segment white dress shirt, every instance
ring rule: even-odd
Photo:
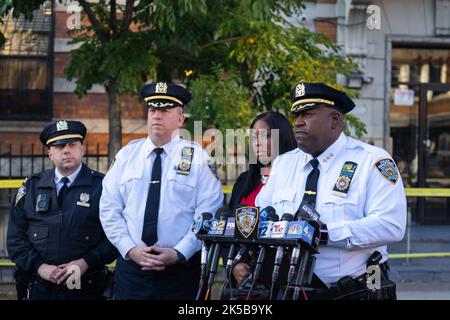
[[[366,260],[377,249],[383,256],[383,263],[387,258],[387,243],[402,241],[406,224],[406,197],[402,180],[397,169],[398,179],[395,184],[380,173],[375,165],[380,159],[393,159],[385,150],[359,141],[342,134],[334,143],[318,157],[320,173],[317,190],[316,209],[321,216],[320,220],[327,224],[329,240],[327,246],[320,246],[315,267],[315,272],[323,282],[328,284],[348,275],[356,277],[366,272]],[[280,217],[284,213],[295,214],[302,201],[307,177],[312,168],[308,162],[314,158],[299,149],[295,149],[276,158],[273,164],[270,178],[256,198],[256,205],[262,208],[270,205],[274,207]],[[348,160],[358,164],[346,196],[338,196],[332,191],[341,173],[343,166]]]
[[[165,151],[161,154],[162,168],[161,191],[157,227],[157,246],[174,248],[179,251],[188,259],[201,248],[201,242],[197,240],[191,229],[194,220],[203,212],[210,212],[214,214],[223,204],[223,196],[220,180],[214,176],[207,163],[209,159],[208,155],[198,144],[183,140],[178,136],[163,147]],[[124,259],[128,259],[127,254],[129,250],[137,246],[147,246],[141,239],[147,197],[151,176],[151,169],[156,155],[153,151],[156,147],[148,137],[141,139],[133,140],[118,152],[114,162],[103,180],[103,190],[100,202],[100,219],[107,237],[117,248]],[[177,168],[180,161],[183,147],[192,147],[194,152],[190,171],[188,175],[177,173]]]
[[[57,192],[58,195],[59,193],[64,184],[62,180],[63,177],[66,177],[59,172],[57,168],[55,168],[55,174],[54,181],[56,186]],[[81,162],[79,166],[71,175],[67,176],[67,177],[69,181],[67,183],[67,187],[71,187],[70,186],[74,181],[78,175],[82,167],[82,166]]]

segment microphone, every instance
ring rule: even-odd
[[[207,233],[210,227],[210,221],[213,217],[213,215],[209,212],[203,212],[195,221],[192,227],[192,231],[195,235],[199,234],[203,234]]]
[[[276,215],[276,210],[271,206],[267,206],[267,207],[260,211],[260,220],[259,218],[260,223],[266,221],[268,216],[271,216]]]
[[[307,244],[307,245],[311,246],[313,241],[313,235],[316,229],[310,224],[306,221],[302,220],[295,221],[289,222],[288,229],[286,237],[288,239],[298,239],[303,241],[297,244],[297,246],[293,248],[291,256],[290,265],[289,272],[288,270],[287,285],[283,296],[283,300],[286,300],[291,289],[294,284],[294,280],[295,276],[296,266],[299,260],[302,244]],[[306,245],[305,246],[304,245],[306,251]]]
[[[275,210],[273,207],[269,206],[262,210],[260,215],[260,219],[258,227],[258,238],[270,238],[271,236],[274,223],[278,221],[279,219],[278,215],[277,215]]]
[[[255,270],[253,274],[253,276],[252,283],[247,295],[246,300],[248,300],[251,295],[251,294],[256,283],[258,281],[262,266],[263,261],[265,256],[265,252],[266,250],[264,245],[262,245],[259,252],[256,264]],[[250,279],[250,275],[249,277],[245,280]]]
[[[288,222],[293,220],[294,218],[292,214],[286,213],[284,214],[283,214],[280,221],[274,222],[272,231],[271,236],[271,238],[284,238],[286,235],[287,228],[288,224]]]
[[[227,207],[223,207],[219,209],[218,209],[216,213],[214,218],[212,219],[210,223],[210,227],[208,231],[208,235],[224,235],[225,230],[228,217],[232,217],[231,209],[230,211]]]
[[[248,250],[247,246],[243,245],[238,252],[232,261],[231,266],[233,266],[237,264],[242,257]]]
[[[207,286],[208,290],[206,295],[205,300],[208,300],[209,294],[213,284],[215,275],[217,271],[219,257],[220,255],[220,244],[218,241],[215,245],[213,254],[210,266],[208,282]],[[227,220],[232,214],[230,210],[226,207],[221,207],[216,213],[215,218],[218,222],[217,227],[213,234],[219,235],[223,235],[225,229],[225,225]],[[212,225],[209,232],[213,230],[213,226]]]
[[[309,258],[310,254],[310,250],[303,250],[298,273],[296,279],[294,292],[292,300],[298,300],[300,293],[300,291],[304,281],[303,281],[305,273]]]
[[[272,206],[268,206],[261,211],[260,216],[258,228],[258,238],[270,238],[272,229],[274,222],[278,221],[279,218],[275,210]],[[257,260],[256,265],[254,272],[252,276],[244,279],[248,281],[252,278],[252,283],[247,295],[247,300],[248,300],[258,279],[261,272],[262,265],[265,255],[266,249],[264,245],[261,245]]]
[[[300,295],[300,291],[305,281],[304,279],[305,277],[306,268],[309,267],[309,276],[306,280],[308,283],[312,277],[312,268],[314,268],[315,258],[311,253],[313,249],[317,247],[319,243],[320,237],[320,224],[319,220],[311,220],[309,221],[302,221],[305,225],[302,233],[303,235],[302,239],[305,239],[307,244],[301,255],[300,264],[294,286],[295,287],[292,299],[297,301]]]
[[[274,264],[274,268],[272,274],[272,283],[270,293],[270,300],[273,299],[273,291],[276,283],[278,279],[280,266],[281,265],[284,253],[284,246],[280,245],[277,249]],[[278,223],[278,229],[276,234],[274,236],[274,232],[272,232],[272,238],[284,238],[288,222],[293,220],[293,214],[286,213],[282,215],[281,221],[274,223],[274,231]]]
[[[235,254],[236,248],[236,243],[233,242],[230,247],[228,252],[227,261],[225,267],[225,279],[222,292],[222,296],[223,296],[225,287],[228,284],[230,272],[232,268],[233,264],[233,259]],[[235,227],[235,217],[233,216],[228,216],[226,224],[226,226],[224,234],[225,237],[234,237]],[[232,215],[231,211],[228,213]]]
[[[296,214],[296,217],[298,220],[303,219],[316,221],[320,223],[320,215],[313,206],[312,206],[307,202],[302,202]]]
[[[314,234],[315,245],[316,247],[320,244],[328,244],[328,231],[325,223],[320,220],[320,215],[314,207],[308,203],[305,202],[301,204],[299,209],[296,214],[299,220],[303,218],[303,219],[308,221],[312,225],[313,225],[316,230]],[[317,233],[320,235],[316,238]]]
[[[198,300],[203,290],[203,286],[207,276],[209,258],[208,258],[210,250],[211,244],[204,241],[202,241],[201,256],[201,269],[199,289],[197,295],[196,300]],[[203,212],[197,219],[192,226],[192,230],[194,234],[205,234],[209,229],[210,225],[210,221],[212,218],[212,214],[208,212]]]

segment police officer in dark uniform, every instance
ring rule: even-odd
[[[90,169],[81,161],[85,150],[83,143],[86,133],[86,128],[81,122],[61,120],[48,126],[41,132],[40,141],[48,147],[48,154],[55,166],[54,170],[49,170],[36,174],[25,180],[19,189],[12,207],[7,238],[7,245],[10,258],[18,266],[20,276],[28,273],[29,277],[20,277],[21,284],[27,286],[28,299],[64,300],[81,299],[102,299],[108,275],[105,265],[114,261],[118,254],[116,249],[106,238],[99,219],[99,200],[101,195],[103,174]]]

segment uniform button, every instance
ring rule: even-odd
[[[37,233],[34,233],[33,236],[36,237],[37,237]]]
[[[88,236],[86,236],[85,239],[88,240],[91,238]]]

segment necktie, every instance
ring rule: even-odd
[[[62,208],[63,201],[64,199],[64,195],[68,187],[67,182],[68,184],[69,180],[67,177],[63,177],[61,180],[63,183],[63,185],[58,194],[58,197],[57,197],[59,208]]]
[[[161,153],[165,150],[162,148],[157,148],[153,150],[155,151],[156,157],[153,163],[151,178],[147,199],[145,211],[143,229],[142,236],[142,240],[149,246],[153,244],[157,241],[157,225],[159,206],[160,199],[161,179]]]
[[[319,161],[315,158],[308,163],[313,167],[313,169],[309,174],[306,182],[304,195],[301,203],[308,202],[311,206],[315,207],[317,192],[317,187],[318,179],[320,174],[320,170],[318,169]]]

